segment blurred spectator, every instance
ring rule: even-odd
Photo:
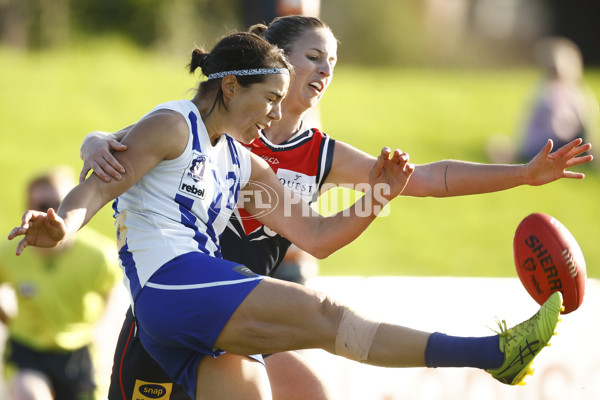
[[[584,141],[594,143],[597,138],[598,124],[598,102],[583,80],[583,62],[581,54],[576,44],[565,38],[553,37],[541,40],[536,47],[536,56],[543,73],[542,79],[535,89],[532,103],[520,138],[515,146],[505,137],[496,137],[489,143],[488,153],[493,162],[527,161],[534,157],[549,139],[553,140],[555,150],[578,137],[583,137]]]
[[[103,312],[110,292],[122,276],[116,258],[115,247],[110,240],[88,228],[83,228],[74,239],[53,248],[33,248],[19,256],[15,255],[16,244],[12,242],[3,243],[0,247],[0,283],[9,286],[16,295],[16,311],[12,312],[5,304],[0,304],[0,320],[9,328],[4,357],[5,375],[11,396],[16,399],[94,400],[96,387],[91,348],[93,329]],[[32,179],[27,186],[27,209],[46,211],[50,208],[57,209],[61,201],[74,184],[74,175],[70,169],[61,167],[46,172]]]

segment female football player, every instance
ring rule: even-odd
[[[330,29],[321,21],[315,18],[292,16],[278,18],[267,28],[259,25],[253,28],[269,41],[284,49],[295,69],[288,94],[282,103],[282,118],[263,130],[261,136],[246,147],[269,163],[281,181],[286,182],[307,200],[312,200],[324,183],[368,183],[368,172],[375,162],[374,158],[342,142],[335,142],[318,130],[304,124],[306,112],[316,105],[329,85],[337,58],[337,42]],[[575,143],[559,151],[556,159],[547,157],[550,149],[547,145],[528,166],[496,166],[450,161],[415,166],[415,170],[403,193],[415,196],[448,196],[496,191],[527,183],[542,184],[562,177],[581,178],[580,174],[563,171],[566,167],[586,162],[584,158],[573,160],[585,147]],[[241,212],[233,216],[220,239],[224,258],[243,263],[257,273],[271,274],[281,260],[290,242]],[[130,398],[136,381],[156,382],[169,382],[168,378],[145,352],[134,333],[134,320],[129,312],[119,339],[111,383],[111,399]],[[327,399],[326,390],[300,356],[293,352],[282,352],[267,357],[265,361],[275,399],[304,398]],[[84,177],[91,166],[104,180],[110,180],[109,174],[118,179],[123,171],[109,151],[126,149],[117,141],[129,130],[125,129],[107,139],[100,133],[90,134],[84,141],[81,152],[85,155]],[[213,373],[226,370],[231,375],[242,369],[233,355],[217,358],[212,365]],[[300,179],[300,184],[293,184],[294,178]]]

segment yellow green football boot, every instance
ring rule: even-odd
[[[544,347],[549,346],[549,341],[555,334],[556,326],[560,320],[559,316],[561,311],[564,310],[562,293],[554,292],[533,317],[509,329],[506,328],[506,322],[498,323],[500,327],[499,338],[500,351],[504,353],[505,357],[503,365],[497,369],[488,369],[487,372],[500,382],[511,385],[525,385],[525,376],[533,374],[532,362],[537,355]]]

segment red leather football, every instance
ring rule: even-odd
[[[521,221],[516,230],[513,243],[513,252],[516,269],[522,283],[528,292],[541,306],[554,291],[561,291],[564,299],[564,314],[574,311],[582,304],[585,290],[586,272],[586,266],[583,254],[576,240],[566,227],[553,217],[542,213],[535,213],[528,216]]]

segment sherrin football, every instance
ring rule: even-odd
[[[576,240],[566,227],[553,217],[542,213],[534,213],[523,219],[518,226],[514,236],[513,247],[514,261],[519,278],[530,295],[541,305],[547,300],[551,293],[561,290],[564,300],[564,314],[574,311],[581,305],[584,297],[586,277],[586,266],[583,254]]]

